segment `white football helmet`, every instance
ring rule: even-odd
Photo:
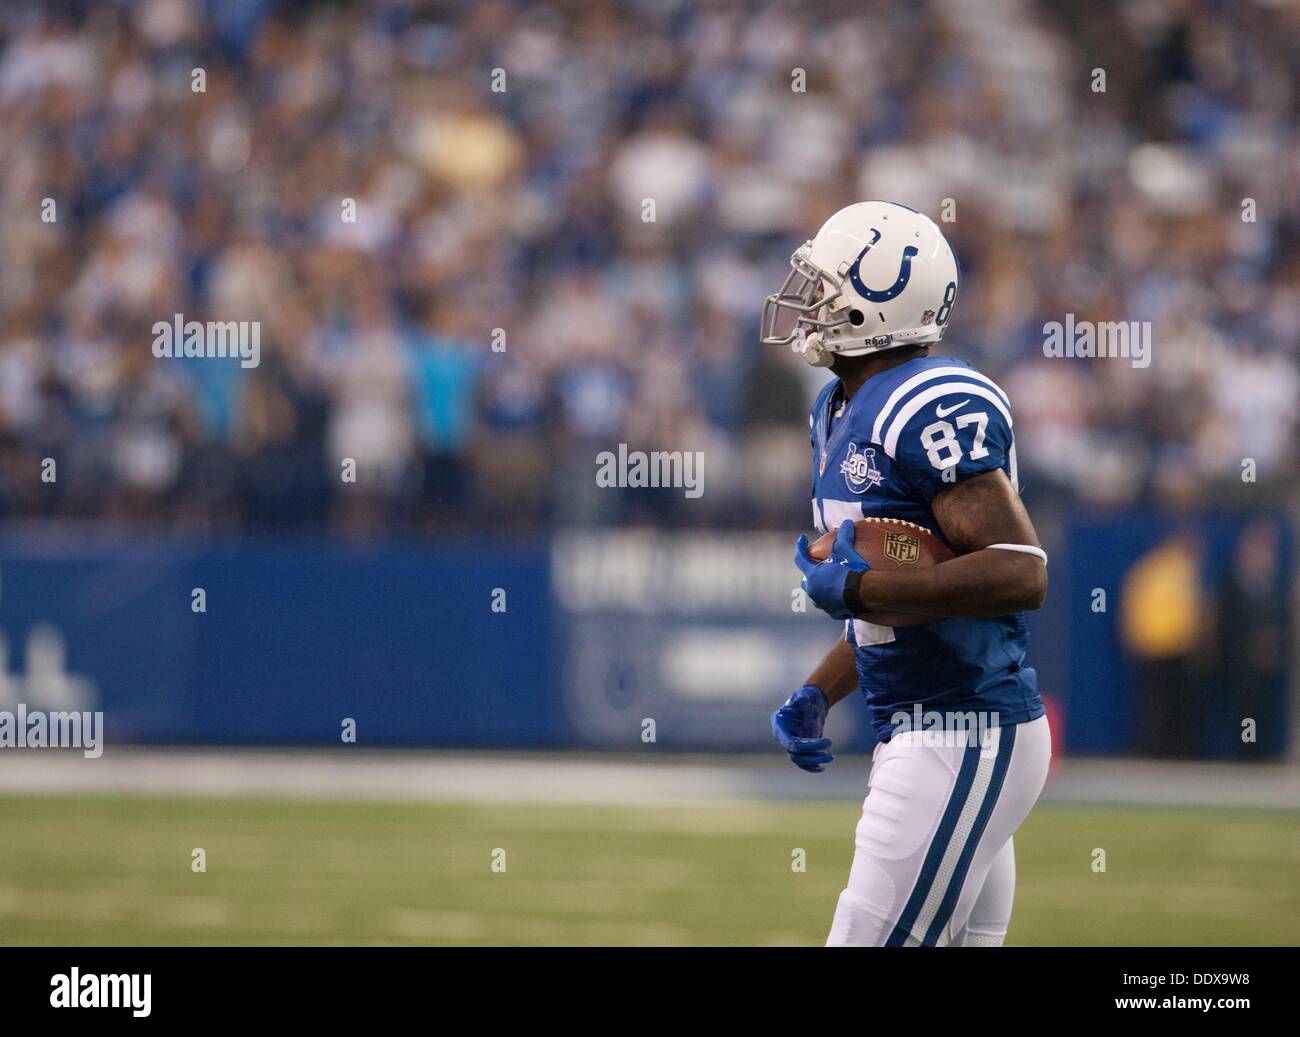
[[[959,270],[952,248],[936,224],[923,214],[902,205],[877,200],[852,204],[831,216],[815,237],[795,251],[790,260],[792,271],[779,291],[765,299],[761,336],[763,344],[790,345],[814,366],[830,366],[835,355],[856,356],[902,346],[941,340],[958,294]],[[781,334],[777,323],[793,313],[789,334]]]

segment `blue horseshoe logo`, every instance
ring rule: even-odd
[[[873,237],[859,254],[849,270],[849,279],[858,293],[873,303],[882,303],[891,300],[900,294],[909,282],[911,274],[911,261],[919,252],[917,247],[909,245],[904,248],[899,273],[894,283],[885,290],[872,290],[865,286],[860,277],[860,262],[882,236],[877,229],[871,228]]]

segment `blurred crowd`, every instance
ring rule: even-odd
[[[863,198],[897,199],[941,220],[962,261],[963,282],[944,350],[974,361],[1011,395],[1026,493],[1104,509],[1276,495],[1296,470],[1300,389],[1300,7],[1277,0],[1224,0],[689,3],[685,0],[276,3],[269,0],[7,1],[0,16],[0,517],[89,518],[197,531],[300,529],[350,534],[586,521],[804,525],[807,514],[807,405],[825,373],[756,343],[761,300],[783,280],[790,252],[838,207]],[[596,491],[596,454],[623,443],[634,449],[703,451],[705,494]],[[261,321],[261,364],[154,357],[152,325],[184,319]],[[1152,364],[1043,357],[1044,323],[1075,320],[1152,322]]]

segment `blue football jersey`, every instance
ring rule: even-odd
[[[835,378],[820,392],[811,414],[814,525],[822,532],[835,529],[843,520],[877,516],[915,522],[944,539],[929,505],[943,487],[1000,467],[1019,491],[1010,405],[1002,389],[967,363],[949,356],[915,358],[870,378],[847,403]],[[897,712],[981,712],[995,717],[1001,726],[1025,722],[1045,713],[1034,670],[1025,664],[1027,633],[1023,613],[987,619],[949,618],[911,627],[891,628],[849,620],[846,635],[854,646],[859,679],[878,737],[889,739]]]

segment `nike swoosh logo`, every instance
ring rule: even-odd
[[[960,409],[970,402],[969,398],[964,400],[947,408],[940,406],[936,406],[936,414],[939,418],[943,418]]]

